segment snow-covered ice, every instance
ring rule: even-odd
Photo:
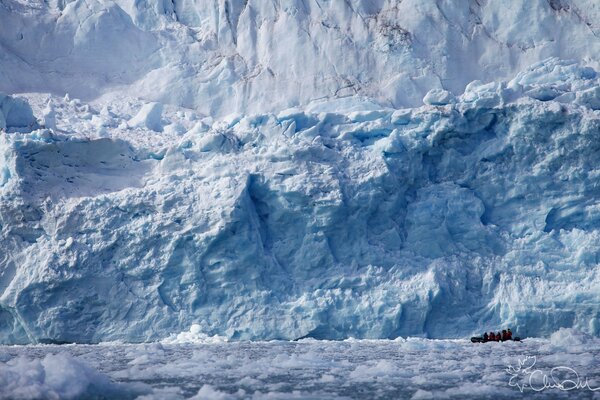
[[[140,344],[57,345],[0,347],[0,398],[38,399],[43,398],[96,398],[100,389],[103,398],[134,399],[316,399],[360,399],[367,398],[390,399],[500,399],[517,398],[566,399],[571,398],[594,399],[600,395],[600,372],[597,368],[600,346],[599,341],[572,330],[562,330],[553,334],[551,340],[531,339],[524,342],[473,344],[463,340],[431,340],[423,339],[320,341],[314,340],[262,342],[228,342],[219,341]],[[552,374],[553,367],[557,383],[563,383],[562,388],[544,386],[543,376]],[[579,341],[572,343],[571,337],[579,337]]]
[[[581,60],[598,69],[600,48],[600,7],[596,0],[511,0],[510,4],[495,1],[395,0],[302,1],[224,0],[216,2],[201,0],[74,0],[3,0],[0,6],[0,78],[0,91],[68,93],[86,101],[111,92],[129,93],[148,101],[193,108],[206,115],[222,117],[234,112],[246,114],[276,112],[289,107],[304,106],[314,100],[361,95],[389,107],[418,106],[429,89],[443,89],[459,95],[472,80],[487,82],[507,79],[532,64],[550,57]]]

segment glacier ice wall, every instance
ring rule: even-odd
[[[347,112],[334,112],[343,103],[316,102],[307,107],[213,121],[170,107],[152,118],[165,128],[159,133],[127,122],[139,120],[144,108],[54,99],[58,129],[6,134],[0,140],[0,343],[51,341],[95,342],[109,340],[143,341],[163,338],[196,325],[201,332],[235,339],[362,338],[391,338],[399,336],[458,337],[508,324],[521,335],[547,335],[561,327],[573,327],[596,335],[600,334],[600,187],[600,78],[592,67],[551,58],[526,69],[509,82],[471,82],[461,97],[434,90],[425,97],[431,105],[406,109],[374,109],[372,103],[346,103]]]
[[[147,0],[2,0],[0,6],[0,91],[11,93],[32,91],[71,95],[88,100],[109,92],[123,90],[147,100],[193,108],[213,117],[237,113],[264,113],[307,104],[312,100],[360,95],[372,98],[385,106],[395,107],[416,106],[430,89],[445,89],[459,95],[472,80],[493,81],[509,78],[529,65],[550,57],[582,60],[597,68],[600,51],[600,6],[596,0],[512,0],[510,4],[493,1],[403,0],[356,0],[340,1],[304,0],[267,1],[259,0]]]

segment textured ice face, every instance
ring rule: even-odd
[[[472,83],[452,104],[400,110],[376,109],[363,99],[345,100],[346,112],[334,113],[326,102],[278,113],[240,116],[215,121],[169,106],[156,118],[164,132],[130,125],[133,116],[150,116],[150,107],[135,102],[82,104],[78,100],[52,99],[58,134],[43,129],[1,137],[0,235],[0,341],[5,342],[66,341],[89,342],[118,339],[140,341],[164,338],[194,326],[195,335],[219,335],[230,339],[317,338],[391,338],[402,336],[458,337],[507,325],[522,335],[547,335],[560,327],[574,327],[591,334],[599,334],[598,226],[600,205],[596,185],[600,119],[593,100],[599,80],[592,68],[551,58],[524,71],[510,82]],[[33,95],[29,98],[36,110],[47,107],[46,100]],[[551,100],[539,100],[552,89],[561,92]]]
[[[600,49],[600,9],[596,0],[549,1],[545,0],[514,0],[509,7],[501,2],[421,0],[356,0],[342,1],[298,0],[275,1],[253,0],[148,0],[144,1],[122,0],[32,1],[4,0],[0,8],[0,44],[3,49],[0,65],[0,90],[10,93],[27,91],[65,93],[89,100],[116,89],[149,100],[193,108],[207,115],[220,117],[233,113],[264,113],[307,104],[312,100],[360,95],[370,97],[384,106],[398,107],[419,106],[427,91],[446,89],[458,96],[472,80],[493,81],[508,78],[532,63],[554,56],[564,59],[585,60],[597,68]],[[551,91],[537,96],[553,96]]]

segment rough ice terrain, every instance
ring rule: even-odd
[[[0,282],[0,338],[4,343],[130,341],[156,340],[198,324],[203,333],[237,339],[290,339],[395,338],[401,336],[462,337],[497,326],[511,326],[523,336],[547,336],[560,327],[573,327],[596,335],[600,333],[599,220],[600,90],[597,72],[579,63],[550,59],[527,69],[508,82],[470,83],[460,97],[434,91],[425,97],[431,105],[410,109],[376,109],[366,100],[314,102],[305,108],[212,121],[176,107],[113,98],[91,102],[36,95],[26,95],[36,116],[51,114],[57,129],[38,128],[22,134],[17,127],[1,137],[0,244],[3,249]]]
[[[259,1],[0,0],[0,184],[0,344],[161,340],[194,326],[205,335],[239,339],[319,339],[423,337],[457,338],[509,325],[522,336],[548,336],[562,326],[600,335],[600,190],[598,186],[600,151],[600,5],[589,0],[479,1],[292,0],[268,2]]]
[[[472,344],[463,340],[433,340],[414,338],[390,341],[372,340],[273,342],[218,342],[205,343],[173,341],[149,344],[129,344],[16,346],[0,348],[0,399],[71,399],[84,398],[157,400],[193,399],[197,400],[278,399],[489,399],[598,399],[600,394],[600,372],[597,368],[600,351],[598,340],[577,332],[564,329],[553,334],[550,340],[532,339],[525,342]]]

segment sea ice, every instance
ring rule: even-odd
[[[555,337],[582,336],[576,331],[558,331],[550,340],[530,339],[520,343],[515,342],[474,344],[464,340],[428,340],[424,339],[320,341],[309,339],[299,341],[130,344],[16,346],[0,347],[0,399],[90,398],[151,400],[156,399],[286,399],[295,398],[362,399],[366,398],[405,399],[526,399],[534,396],[541,399],[596,398],[600,387],[600,375],[597,368],[600,349],[597,341],[586,340],[586,348],[567,340],[559,344]],[[563,388],[544,386],[542,376],[552,374],[565,384]],[[568,390],[569,382],[578,382],[582,386]]]
[[[28,357],[26,351],[25,354],[0,362],[0,399],[49,399],[112,398],[132,399],[141,394],[149,392],[149,388],[142,384],[125,385],[112,382],[108,376],[99,372],[94,368],[68,354],[68,352],[48,353],[41,359]]]

